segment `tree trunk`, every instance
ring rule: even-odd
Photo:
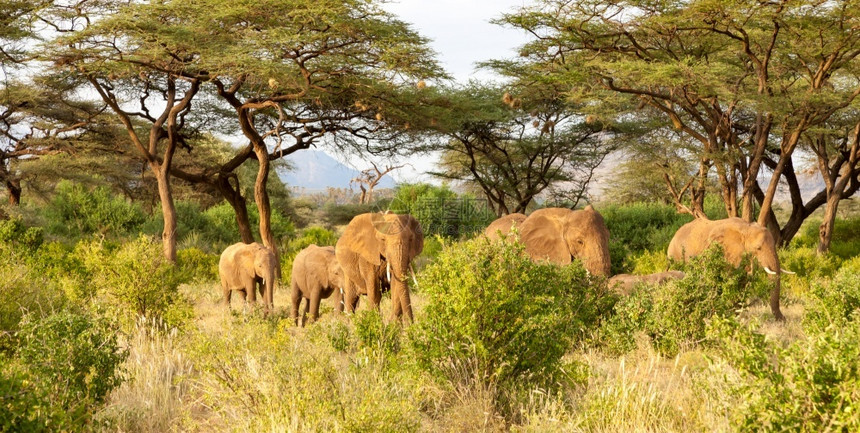
[[[7,178],[6,185],[9,196],[9,204],[13,206],[18,206],[20,203],[22,189],[20,185],[20,181],[8,179]]]
[[[176,262],[176,230],[177,226],[176,213],[169,180],[170,176],[167,172],[157,165],[153,164],[152,169],[155,174],[157,182],[160,201],[162,209],[164,224],[162,235],[164,256],[169,262]]]
[[[841,199],[841,194],[835,190],[828,198],[826,206],[823,220],[819,228],[819,241],[817,249],[818,254],[823,254],[829,251],[839,202]]]
[[[253,231],[252,233],[247,207],[246,199],[242,196],[238,183],[235,189],[230,183],[230,175],[219,174],[216,183],[217,188],[225,199],[230,204],[234,211],[238,229],[242,243],[249,244],[254,242]]]
[[[271,228],[271,212],[270,201],[267,190],[267,182],[270,166],[267,149],[263,143],[254,143],[254,151],[257,157],[259,165],[257,177],[255,183],[255,201],[259,211],[259,227],[261,239],[264,245],[272,250],[279,262],[279,255]],[[281,276],[280,266],[277,267],[279,279]]]

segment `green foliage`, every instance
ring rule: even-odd
[[[116,247],[101,241],[82,242],[76,248],[75,252],[93,278],[90,283],[97,295],[93,300],[95,304],[107,308],[107,313],[115,318],[127,329],[132,328],[141,316],[154,320],[162,319],[168,327],[180,327],[193,315],[190,306],[177,290],[185,275],[176,267],[166,261],[159,246],[146,236],[140,236],[135,240]]]
[[[805,328],[821,331],[830,326],[844,326],[847,321],[860,318],[860,275],[853,269],[845,268],[836,274],[831,281],[818,281],[812,284],[803,321]]]
[[[425,236],[436,235],[444,236],[456,239],[470,236],[483,230],[496,218],[489,210],[484,202],[469,194],[459,195],[450,189],[447,185],[439,186],[428,184],[405,184],[398,187],[389,209],[398,214],[408,213],[415,217],[420,223]]]
[[[198,248],[210,253],[219,253],[228,246],[240,241],[240,237],[234,211],[229,203],[223,202],[204,210],[196,203],[185,201],[177,201],[175,205],[177,218],[177,236],[179,245]],[[271,218],[271,228],[276,241],[283,244],[290,238],[294,236],[295,228],[291,221],[276,209],[272,209]],[[143,232],[155,236],[160,236],[163,225],[163,215],[159,209],[146,223],[142,229]],[[248,210],[250,227],[259,243],[259,235],[256,230],[259,225],[259,213],[255,206],[249,206]]]
[[[57,186],[54,196],[45,209],[43,213],[47,221],[46,226],[46,232],[54,235],[75,238],[88,234],[96,234],[119,236],[139,230],[146,218],[140,206],[115,195],[107,187],[98,187],[89,189],[82,185],[62,180]]]
[[[714,245],[704,253],[690,260],[685,267],[686,277],[680,280],[672,280],[661,286],[636,289],[629,297],[623,298],[615,305],[615,315],[609,319],[602,331],[602,341],[612,352],[623,353],[635,348],[635,334],[640,333],[647,335],[656,349],[667,355],[673,355],[703,339],[707,320],[713,317],[733,317],[738,309],[746,305],[750,297],[766,295],[770,282],[758,274],[748,275],[743,267],[737,268],[725,261],[720,245]]]
[[[43,229],[40,227],[26,227],[20,218],[13,218],[6,220],[0,220],[0,242],[8,244],[13,244],[23,246],[32,249],[38,248],[44,242]]]
[[[842,260],[834,254],[818,254],[816,247],[798,246],[779,250],[780,263],[782,268],[796,273],[796,275],[782,275],[783,289],[785,293],[800,296],[806,295],[812,286],[822,280],[832,277],[840,267]]]
[[[26,390],[25,401],[32,405],[29,411],[10,412],[9,420],[0,414],[0,420],[13,431],[29,426],[35,426],[34,419],[38,420],[38,429],[50,431],[89,431],[93,413],[105,400],[109,392],[123,382],[120,366],[126,357],[126,352],[120,348],[116,333],[107,322],[67,311],[51,315],[42,319],[25,318],[18,334],[19,345],[15,361],[25,373],[16,372],[13,366],[9,371],[11,375],[3,385]],[[16,398],[2,400],[4,405],[14,406]]]
[[[860,217],[837,219],[835,222],[832,235],[830,253],[840,258],[846,259],[860,255]],[[792,245],[816,249],[819,241],[819,228],[822,220],[815,218],[809,218],[804,224],[797,236],[792,239]]]
[[[331,226],[346,225],[356,216],[360,214],[377,211],[388,207],[389,200],[382,200],[374,203],[357,204],[353,203],[344,204],[326,203],[323,207],[323,218],[327,224]]]
[[[355,333],[359,343],[359,348],[368,348],[382,354],[390,355],[398,353],[400,350],[401,340],[400,342],[401,330],[400,326],[396,323],[385,324],[379,311],[375,310],[365,310],[358,313],[355,318]]]
[[[709,323],[707,335],[722,357],[741,376],[731,382],[731,401],[726,404],[734,429],[741,431],[858,431],[860,427],[860,414],[856,409],[860,400],[860,329],[860,320],[832,324],[785,348],[731,319],[719,318]]]
[[[624,206],[612,205],[599,210],[604,219],[610,234],[610,256],[612,260],[612,274],[631,272],[634,266],[634,256],[645,251],[665,251],[676,231],[684,224],[693,220],[690,215],[678,214],[673,206],[653,203],[639,203]]]
[[[18,328],[20,321],[26,313],[45,314],[64,307],[68,302],[66,291],[66,284],[72,276],[66,277],[60,263],[51,263],[43,253],[46,249],[47,244],[34,251],[27,248],[16,248],[15,245],[0,244],[0,299],[4,299],[0,304],[0,351],[9,350],[13,342],[10,338]]]
[[[185,248],[177,251],[177,256],[176,265],[183,274],[182,281],[205,282],[219,281],[218,268],[219,256],[215,254],[210,254],[197,248]]]
[[[410,343],[413,355],[421,367],[452,381],[462,380],[464,375],[489,384],[510,383],[528,377],[536,384],[552,386],[559,377],[562,355],[597,324],[602,309],[612,300],[606,292],[592,285],[583,267],[576,264],[563,267],[531,261],[521,245],[502,242],[491,242],[481,237],[445,247],[435,262],[426,267],[419,277],[419,285],[428,299],[423,315],[410,330]]]

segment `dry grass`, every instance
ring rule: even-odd
[[[334,314],[329,300],[324,304],[320,321],[304,328],[294,327],[288,317],[289,297],[284,287],[275,292],[275,312],[269,319],[250,309],[243,312],[240,302],[234,300],[232,313],[222,307],[220,290],[213,284],[182,286],[182,292],[194,302],[196,319],[192,329],[182,334],[161,332],[150,323],[129,340],[130,356],[126,364],[129,380],[113,393],[101,418],[111,421],[108,431],[143,433],[177,431],[216,432],[402,431],[653,432],[728,431],[726,386],[700,350],[685,352],[672,359],[662,358],[643,342],[636,351],[618,359],[596,351],[572,351],[570,360],[586,365],[590,373],[587,383],[549,394],[541,390],[525,390],[516,397],[517,426],[502,418],[497,407],[498,391],[468,377],[468,371],[459,383],[442,384],[404,363],[403,355],[392,358],[356,345],[351,318]],[[752,307],[743,319],[760,325],[762,331],[774,338],[786,342],[801,338],[802,305],[785,305],[786,323],[770,321],[767,305]],[[418,321],[425,301],[419,294],[412,295]],[[384,318],[390,301],[386,297],[381,308]],[[349,348],[337,348],[344,334]],[[364,298],[360,309],[368,309]]]

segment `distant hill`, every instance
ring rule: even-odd
[[[278,171],[279,178],[290,188],[296,188],[311,192],[324,190],[329,187],[340,188],[349,188],[350,180],[358,176],[360,171],[348,167],[322,151],[309,149],[296,152],[286,157],[286,158],[294,168],[292,171]],[[390,176],[386,176],[376,188],[390,188],[396,184]],[[370,165],[361,161],[358,166],[363,168]]]

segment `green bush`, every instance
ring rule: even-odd
[[[631,296],[621,299],[615,306],[615,315],[608,322],[602,331],[602,340],[611,351],[623,353],[635,347],[634,336],[639,333],[647,335],[656,349],[665,355],[674,355],[683,348],[694,344],[704,338],[706,321],[714,316],[731,317],[753,297],[766,297],[771,283],[759,273],[748,275],[743,266],[737,268],[725,261],[721,247],[715,244],[704,253],[690,260],[685,266],[686,277],[656,287],[636,290]]]
[[[408,213],[414,216],[420,223],[425,236],[438,235],[456,239],[470,236],[483,231],[496,217],[488,209],[485,201],[477,199],[469,194],[459,195],[450,189],[447,185],[439,186],[428,184],[406,184],[398,186],[390,207],[394,213]]]
[[[193,316],[190,304],[179,293],[177,289],[180,283],[184,282],[185,275],[164,258],[160,243],[154,243],[152,239],[141,235],[135,240],[117,247],[105,242],[97,241],[82,242],[76,248],[74,254],[79,257],[85,267],[92,276],[91,284],[97,295],[93,300],[97,307],[106,307],[109,314],[116,318],[126,329],[131,329],[141,316],[154,320],[163,320],[167,327],[175,327],[183,325],[187,319]]]
[[[20,321],[26,313],[48,314],[65,306],[68,301],[61,279],[55,279],[53,275],[34,265],[41,256],[38,251],[24,250],[0,243],[0,299],[4,300],[0,304],[0,351],[9,350],[12,343],[9,338],[18,329]]]
[[[839,270],[842,261],[838,256],[831,254],[818,255],[816,247],[793,247],[779,250],[780,262],[782,268],[796,273],[796,275],[783,275],[781,279],[783,283],[783,291],[788,294],[799,295],[805,295],[811,285],[821,280],[830,278]]]
[[[601,312],[613,300],[605,291],[592,283],[580,263],[563,267],[529,260],[521,245],[502,242],[491,242],[483,237],[446,246],[435,262],[427,266],[419,276],[419,285],[428,298],[423,314],[409,330],[412,353],[419,366],[442,377],[456,382],[476,378],[488,384],[511,383],[527,377],[537,386],[553,386],[560,377],[561,358],[574,342],[581,340],[597,324]]]
[[[215,254],[210,254],[197,248],[185,248],[177,251],[176,265],[183,274],[182,280],[186,281],[201,282],[210,282],[219,280],[218,266],[219,256]]]
[[[830,253],[844,259],[846,259],[860,255],[860,217],[840,219],[835,220],[831,242]],[[816,249],[819,241],[819,229],[821,222],[821,218],[809,218],[803,225],[800,231],[792,240],[792,245]]]
[[[117,236],[138,231],[147,218],[138,204],[130,202],[121,197],[114,195],[107,187],[100,187],[89,189],[83,185],[77,184],[67,181],[61,181],[57,186],[54,197],[47,205],[43,213],[47,221],[45,230],[54,235],[77,238],[83,235],[97,233]]]
[[[720,356],[740,377],[730,382],[729,401],[724,402],[735,431],[838,431],[849,432],[860,431],[860,364],[860,320],[831,325],[801,341],[795,342],[785,348],[733,320],[727,319],[715,319],[710,324],[707,334]]]
[[[44,237],[43,229],[40,227],[26,227],[21,218],[14,218],[6,220],[0,220],[0,242],[26,248],[33,249],[37,248],[43,243]]]
[[[385,324],[379,311],[375,310],[365,310],[358,313],[355,318],[355,332],[359,343],[359,347],[370,349],[384,355],[394,354],[400,351],[400,344],[401,328],[397,323]]]
[[[677,230],[684,224],[693,220],[690,215],[678,214],[674,207],[669,205],[646,203],[641,203],[623,206],[613,205],[599,210],[605,221],[610,234],[610,255],[612,259],[612,274],[631,272],[634,266],[633,257],[646,251],[662,251],[664,255],[669,243]]]
[[[16,361],[26,371],[22,385],[33,384],[29,398],[35,397],[36,416],[40,418],[39,423],[49,431],[87,431],[93,429],[89,424],[95,411],[105,400],[109,392],[122,383],[122,372],[120,366],[127,356],[126,352],[120,348],[115,331],[106,322],[83,315],[70,312],[62,312],[37,320],[25,319],[18,334],[19,345],[16,355]],[[10,422],[26,424],[29,420],[13,418]],[[24,411],[12,414],[28,413]]]
[[[224,202],[203,210],[197,203],[186,201],[175,202],[177,222],[177,234],[178,244],[188,247],[195,247],[209,253],[219,253],[228,246],[240,241],[240,236],[234,210],[228,203]],[[284,245],[295,233],[295,228],[291,221],[276,209],[272,209],[271,216],[271,229],[276,242]],[[141,232],[154,236],[160,236],[163,228],[163,215],[159,207],[142,228]],[[259,225],[259,214],[256,207],[251,203],[248,207],[249,224],[256,239],[259,243],[259,235],[256,229]]]
[[[857,318],[860,313],[860,275],[853,269],[847,268],[842,270],[831,280],[824,282],[814,282],[811,287],[810,297],[803,320],[804,326],[811,331],[823,330],[829,326],[840,326],[852,318]]]

